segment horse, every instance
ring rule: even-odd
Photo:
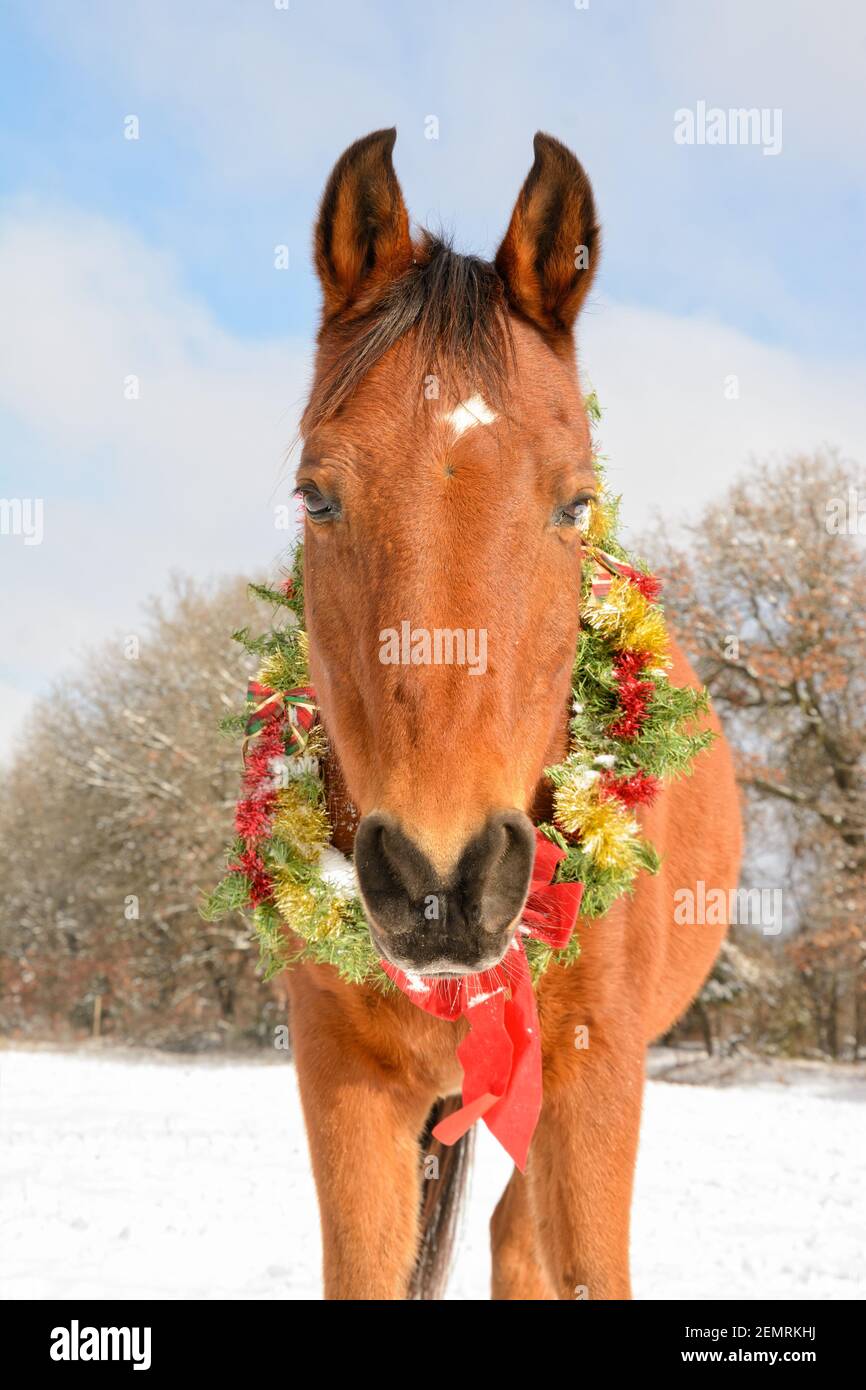
[[[456,981],[500,959],[522,914],[531,868],[534,823],[551,814],[545,771],[567,753],[571,672],[577,646],[583,541],[577,519],[596,489],[590,428],[577,368],[574,326],[597,267],[601,240],[590,181],[574,154],[547,133],[534,136],[534,160],[493,263],[460,253],[428,231],[412,232],[393,162],[396,129],[370,133],[343,152],[326,183],[315,228],[313,257],[324,300],[311,391],[302,417],[296,485],[304,508],[304,596],[310,675],[331,749],[326,780],[335,846],[352,853],[372,941],[383,960]],[[629,1299],[629,1226],[647,1047],[681,1016],[711,970],[725,928],[675,925],[672,895],[700,879],[719,886],[736,885],[742,832],[730,750],[712,713],[716,739],[687,779],[673,781],[639,819],[663,860],[601,919],[579,922],[581,953],[575,966],[551,965],[537,985],[543,1064],[543,1104],[524,1173],[516,1167],[491,1216],[493,1299]],[[447,1150],[430,1136],[435,1123],[458,1107],[462,1072],[455,1051],[466,1024],[432,1017],[398,991],[345,982],[331,966],[306,963],[291,972],[289,990],[296,1069],[320,1209],[325,1297],[342,1301],[441,1297],[468,1167],[469,1135]],[[382,661],[380,636],[408,621],[414,629],[487,632],[487,666]],[[446,905],[438,921],[427,921],[417,906],[433,884]],[[687,659],[673,641],[671,680],[698,685]],[[425,1181],[421,1168],[433,1155],[439,1177]],[[588,1047],[574,1045],[577,1027],[587,1029]]]

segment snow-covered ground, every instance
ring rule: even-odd
[[[8,1298],[307,1298],[320,1296],[318,1218],[293,1071],[288,1063],[177,1061],[158,1058],[11,1050],[0,1053],[0,1296]],[[862,1178],[866,1109],[864,1079],[825,1069],[796,1076],[795,1082],[713,1087],[648,1083],[635,1205],[633,1261],[636,1297],[852,1299],[866,1296],[866,1228]],[[508,1161],[482,1128],[468,1213],[451,1288],[453,1299],[488,1297],[487,1220],[508,1175]]]

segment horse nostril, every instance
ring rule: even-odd
[[[517,810],[498,813],[490,818],[483,829],[465,849],[458,865],[456,879],[463,887],[475,921],[482,922],[487,930],[495,930],[504,923],[511,923],[523,907],[528,889],[535,849],[535,836],[531,821]]]
[[[409,931],[418,926],[431,902],[435,903],[442,887],[439,878],[426,856],[392,818],[380,813],[374,813],[362,819],[356,836],[354,856],[357,875],[362,897],[372,919],[385,933],[396,934]]]
[[[426,967],[445,968],[450,964],[474,971],[499,961],[527,896],[536,839],[529,819],[516,810],[494,814],[466,846],[454,870],[443,879],[415,843],[392,818],[377,812],[362,819],[355,840],[355,862],[358,880],[376,946],[395,963],[423,973]]]

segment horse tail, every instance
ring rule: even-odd
[[[450,1270],[459,1217],[472,1160],[474,1130],[470,1130],[455,1145],[445,1146],[431,1134],[433,1129],[443,1118],[462,1107],[461,1097],[456,1096],[438,1100],[431,1109],[419,1141],[422,1160],[422,1188],[419,1213],[420,1240],[407,1298],[415,1300],[434,1300],[442,1298]],[[431,1158],[436,1160],[432,1173],[428,1173]]]

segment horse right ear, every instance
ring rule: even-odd
[[[369,134],[351,145],[338,160],[325,187],[315,234],[315,263],[324,294],[324,318],[350,310],[360,312],[369,307],[385,285],[411,265],[413,253],[408,216],[391,158],[397,131],[394,127]]]

